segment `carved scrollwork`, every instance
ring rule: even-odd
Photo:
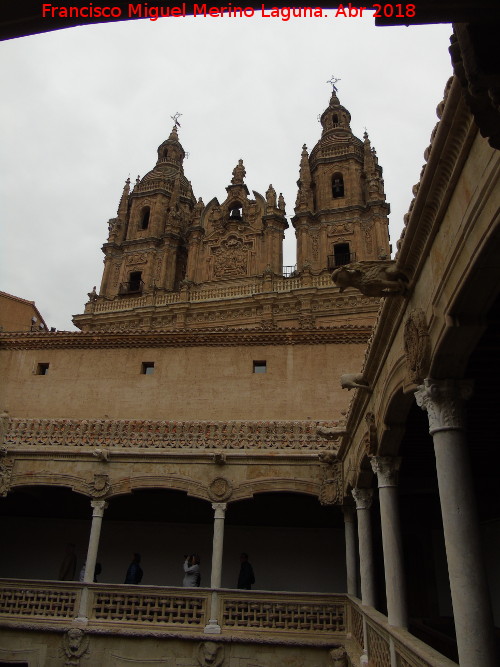
[[[428,372],[430,360],[430,343],[428,327],[424,311],[421,309],[416,309],[411,312],[404,325],[404,348],[406,359],[407,372],[409,381],[418,384],[422,383]]]
[[[14,462],[12,459],[3,459],[0,465],[0,497],[5,497],[9,491],[11,487],[12,479],[12,473]]]
[[[223,477],[215,477],[210,483],[208,487],[208,494],[210,499],[215,502],[223,502],[230,498],[231,494],[232,496],[233,487],[230,481]]]

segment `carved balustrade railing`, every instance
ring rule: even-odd
[[[250,595],[224,591],[220,596],[220,622],[223,629],[234,631],[250,629],[264,633],[273,632],[308,633],[326,635],[347,636],[347,607],[348,601],[344,595],[330,595],[326,596],[284,593],[265,594],[261,592]]]
[[[331,449],[331,442],[319,436],[316,432],[318,422],[312,421],[235,421],[219,422],[197,421],[111,420],[31,419],[9,418],[3,444],[8,449],[55,446],[60,447],[98,447],[131,449],[146,448],[161,450],[181,449],[238,450],[291,450],[295,451],[326,450]],[[323,426],[335,427],[336,423],[321,422]]]
[[[221,635],[250,640],[257,635],[259,642],[266,637],[286,641],[305,641],[310,644],[334,643],[344,645],[353,664],[357,664],[365,647],[369,664],[375,667],[457,667],[454,663],[403,629],[389,626],[386,617],[372,608],[361,605],[360,600],[345,594],[300,593],[197,588],[192,589],[152,586],[130,586],[116,584],[0,579],[0,627],[21,627],[27,630],[71,626],[72,622],[84,612],[88,620],[87,629],[91,631],[127,634],[173,632],[183,635],[202,634],[209,620],[212,594],[216,596]],[[391,651],[395,657],[395,666],[391,664]],[[364,647],[364,635],[368,644]]]
[[[350,635],[354,643],[350,648],[351,657],[356,654],[361,654],[365,648],[369,664],[375,667],[458,667],[456,663],[444,656],[404,629],[395,627],[389,625],[386,617],[374,609],[360,604],[360,600],[348,595],[348,603],[347,624]],[[391,652],[394,656],[396,663],[391,663]],[[366,635],[366,646],[364,646],[364,639]]]
[[[300,289],[314,287],[323,289],[328,288],[336,289],[333,283],[329,271],[316,275],[305,274],[293,277],[285,277],[275,276],[269,281],[262,279],[250,281],[243,281],[239,284],[220,286],[205,285],[200,287],[195,287],[177,292],[150,294],[138,297],[90,302],[86,307],[86,312],[98,313],[124,311],[140,307],[158,307],[178,303],[192,303],[216,300],[234,299],[269,292],[289,292]]]

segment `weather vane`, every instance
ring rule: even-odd
[[[180,127],[180,122],[179,124],[178,120],[182,114],[178,112],[177,112],[172,116],[171,117],[174,122],[174,124],[176,127]]]
[[[331,78],[327,83],[330,83],[332,86],[333,92],[335,92],[336,94],[337,90],[336,83],[342,79],[338,78],[337,78],[333,76]]]

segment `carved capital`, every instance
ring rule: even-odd
[[[397,486],[398,479],[398,473],[401,461],[401,457],[392,457],[374,456],[370,459],[373,472],[377,475],[378,483],[378,488],[393,487]]]
[[[224,519],[225,517],[225,512],[227,507],[227,503],[212,503],[212,507],[214,511],[214,518],[217,519]]]
[[[343,505],[342,508],[343,515],[344,519],[344,523],[355,523],[355,508],[354,506],[349,504],[350,505]]]
[[[428,377],[415,393],[417,404],[427,413],[429,421],[429,431],[431,435],[439,431],[454,430],[463,430],[465,426],[463,404],[472,394],[473,381],[439,380],[433,380]]]
[[[353,488],[351,492],[356,504],[356,510],[366,510],[370,509],[372,504],[373,498],[373,490],[370,488]]]
[[[93,512],[92,516],[102,518],[105,510],[108,506],[107,502],[103,500],[92,500],[91,505]]]

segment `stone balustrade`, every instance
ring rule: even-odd
[[[179,636],[203,636],[208,619],[212,594],[216,595],[221,632],[220,636],[247,641],[294,642],[310,645],[344,645],[353,663],[358,661],[364,650],[370,664],[380,667],[391,667],[391,650],[395,658],[397,667],[456,667],[456,663],[446,658],[403,629],[389,626],[387,618],[372,608],[362,605],[357,598],[343,594],[323,594],[256,591],[238,591],[226,589],[192,589],[152,586],[131,586],[114,584],[2,579],[0,583],[0,627],[46,630],[68,627],[77,618],[83,590],[88,594],[86,630],[92,632],[126,635],[173,633]],[[368,643],[364,647],[364,635]]]
[[[329,271],[317,275],[303,274],[299,276],[287,278],[276,276],[269,281],[262,279],[255,280],[248,282],[242,281],[238,284],[214,287],[208,284],[203,286],[195,287],[177,292],[150,294],[138,297],[98,301],[87,304],[85,312],[99,313],[125,311],[133,308],[144,307],[159,307],[176,303],[195,303],[216,300],[234,299],[269,292],[288,292],[311,287],[323,289],[328,288],[334,288]]]

